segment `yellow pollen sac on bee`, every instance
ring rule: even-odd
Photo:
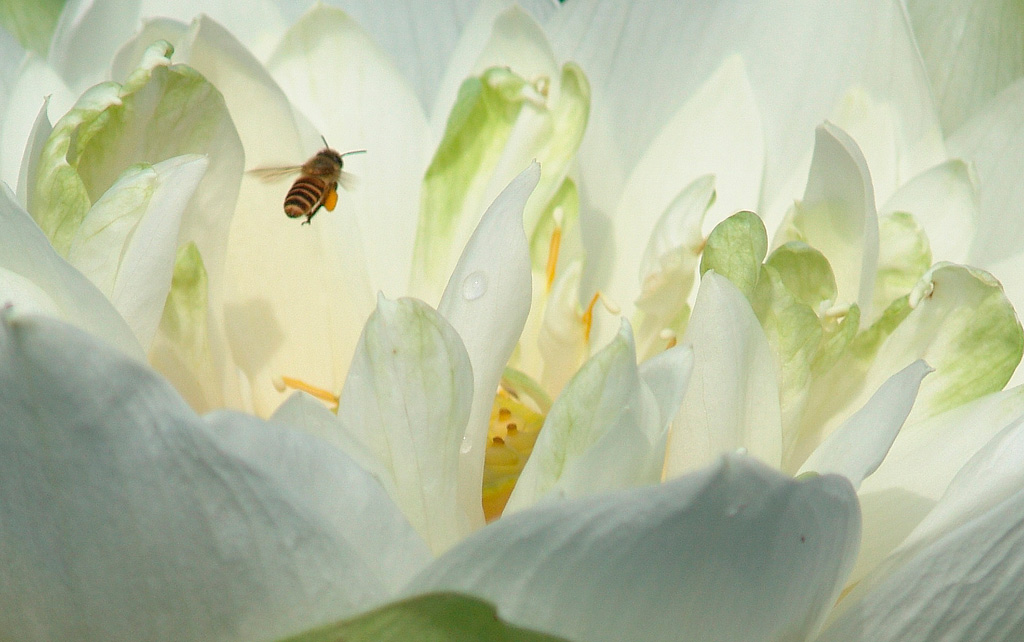
[[[531,453],[545,418],[540,409],[530,403],[530,399],[521,396],[504,380],[495,397],[491,414],[482,485],[483,508],[487,522],[492,521],[500,516]]]

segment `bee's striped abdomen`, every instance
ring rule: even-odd
[[[296,180],[287,194],[284,204],[284,211],[287,216],[294,218],[305,216],[310,219],[323,203],[328,187],[325,181],[315,176],[303,175]]]

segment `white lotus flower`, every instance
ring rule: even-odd
[[[893,3],[859,4],[845,9],[755,7],[742,25],[729,2],[705,8],[640,5],[631,13],[609,2],[536,7],[533,14],[486,4],[454,28],[431,7],[415,14],[440,32],[436,55],[380,49],[407,34],[356,6],[352,15],[319,4],[301,16],[269,3],[244,13],[212,6],[211,18],[183,9],[135,29],[135,19],[163,10],[82,2],[62,13],[46,61],[30,55],[15,73],[3,121],[0,172],[19,192],[0,195],[3,326],[0,405],[6,411],[0,557],[6,560],[0,630],[42,638],[275,639],[325,624],[302,638],[407,639],[415,635],[542,639],[514,624],[573,639],[803,639],[924,639],[938,625],[928,601],[950,595],[948,615],[1002,612],[1018,570],[1012,546],[964,551],[967,538],[1016,541],[1017,470],[1005,456],[1019,439],[1020,391],[999,393],[1020,357],[1022,331],[997,282],[981,271],[931,259],[965,260],[957,238],[972,235],[975,185],[966,165],[948,155],[903,10]],[[241,169],[299,162],[317,149],[319,135],[344,149],[368,149],[350,162],[363,184],[304,229],[280,215],[283,187],[258,184]],[[995,619],[986,626],[943,627],[955,639],[982,639],[1018,625]],[[632,323],[579,304],[580,293],[598,287]],[[694,30],[692,66],[664,43],[684,25]],[[807,26],[783,47],[750,34],[775,34],[774,24]],[[483,504],[506,516],[483,529]],[[982,567],[985,576],[961,587],[966,569]],[[825,32],[835,47],[810,56]],[[593,223],[609,212],[615,235]],[[36,315],[61,317],[92,335]],[[226,405],[270,420],[216,410]],[[700,260],[697,298],[688,296]]]

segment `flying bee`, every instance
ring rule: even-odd
[[[343,158],[349,155],[365,153],[366,149],[340,153],[330,147],[324,139],[325,147],[301,166],[290,166],[254,169],[248,172],[267,182],[273,181],[296,173],[300,174],[292,185],[285,198],[283,208],[286,215],[291,218],[307,217],[303,224],[308,224],[322,206],[331,212],[335,208],[338,198],[337,189],[339,185],[346,190],[353,188],[356,181],[353,175],[343,170]]]

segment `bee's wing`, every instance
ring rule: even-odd
[[[265,168],[258,168],[250,170],[247,173],[256,177],[265,182],[272,182],[299,173],[303,166],[296,165],[294,166],[271,167]]]
[[[338,183],[342,188],[349,191],[358,188],[359,184],[359,178],[351,173],[344,171],[342,171],[339,176]]]

